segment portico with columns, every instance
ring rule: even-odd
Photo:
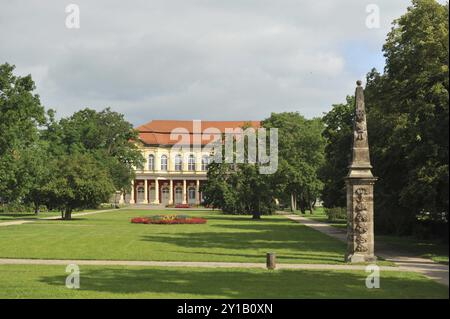
[[[201,185],[207,180],[207,167],[211,160],[210,150],[206,150],[204,146],[212,141],[213,135],[209,134],[203,135],[203,129],[214,129],[218,137],[229,128],[241,128],[249,124],[258,128],[260,123],[256,121],[251,122],[245,121],[204,121],[200,123],[196,121],[178,121],[156,120],[136,128],[139,132],[139,140],[135,142],[146,160],[144,166],[135,170],[136,177],[131,184],[131,191],[124,196],[124,202],[131,204],[162,205],[175,205],[179,204],[198,205],[202,203]]]
[[[127,200],[131,204],[172,205],[182,204],[197,205],[201,205],[202,196],[200,189],[201,184],[206,180],[205,176],[201,178],[197,177],[195,178],[191,177],[180,179],[180,177],[172,177],[174,178],[138,175],[131,185],[132,189]]]

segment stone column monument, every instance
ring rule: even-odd
[[[352,158],[349,168],[349,172],[346,178],[347,198],[347,248],[346,261],[354,263],[363,262],[371,262],[376,260],[374,253],[374,224],[373,213],[374,209],[373,198],[373,186],[376,180],[373,176],[371,170],[369,151],[366,116],[364,98],[364,91],[361,85],[361,81],[357,81],[357,86],[355,94],[355,112],[353,133]]]

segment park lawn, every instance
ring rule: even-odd
[[[80,289],[69,289],[65,287],[66,275],[65,266],[33,265],[0,265],[0,298],[178,298],[182,299],[201,298],[369,298],[448,298],[448,288],[416,273],[394,272],[382,272],[379,289],[368,289],[365,285],[365,279],[368,274],[362,271],[275,270],[231,268],[204,268],[105,266],[80,266]]]
[[[376,243],[389,246],[392,249],[404,251],[412,255],[418,256],[431,259],[436,262],[449,265],[449,248],[448,244],[433,240],[421,240],[411,237],[401,237],[393,236],[377,235],[376,238]]]
[[[282,216],[265,216],[259,221],[254,221],[248,216],[232,216],[210,211],[195,212],[189,211],[176,213],[208,218],[207,225],[150,225],[129,223],[132,217],[156,214],[169,214],[171,211],[144,211],[124,209],[123,210],[76,217],[72,221],[52,220],[41,220],[31,223],[14,226],[0,227],[0,258],[78,259],[124,260],[185,261],[259,262],[265,263],[266,252],[276,252],[278,263],[313,263],[342,264],[345,251],[345,244],[298,223],[289,220]]]
[[[301,216],[303,216],[316,221],[324,222],[330,225],[331,226],[338,228],[346,229],[347,225],[347,220],[345,219],[339,219],[332,222],[329,221],[327,216],[324,211],[324,207],[318,207],[313,211],[313,215],[308,212],[305,214]]]

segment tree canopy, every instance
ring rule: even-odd
[[[317,175],[323,161],[323,153],[324,141],[321,135],[323,127],[320,119],[307,120],[298,113],[273,113],[270,118],[262,121],[262,126],[267,129],[278,128],[278,170],[272,174],[259,174],[259,163],[211,163],[208,168],[208,178],[202,189],[205,199],[205,203],[214,207],[222,209],[225,213],[242,214],[252,214],[256,217],[261,214],[269,214],[274,212],[276,201],[292,206],[294,210],[298,201],[301,210],[311,209],[320,194],[322,184]]]
[[[72,210],[93,207],[109,200],[115,191],[124,191],[129,190],[135,167],[142,167],[144,159],[134,142],[137,138],[137,133],[129,122],[124,119],[123,115],[106,108],[100,112],[87,108],[75,113],[69,117],[56,120],[54,110],[48,110],[46,114],[37,94],[33,94],[35,86],[31,76],[20,77],[13,74],[14,66],[3,64],[0,68],[0,138],[0,200],[5,203],[15,202],[33,206],[37,214],[41,205],[64,210],[66,219],[70,219]]]
[[[435,234],[448,238],[448,197],[449,95],[448,52],[449,48],[448,31],[448,4],[442,5],[433,0],[414,0],[405,14],[394,22],[383,49],[387,61],[383,75],[374,69],[368,73],[365,94],[368,117],[368,129],[372,163],[374,167],[374,174],[380,179],[375,186],[375,226],[378,232],[425,235]],[[343,185],[341,181],[347,171],[342,167],[342,160],[346,157],[349,132],[350,113],[348,109],[350,101],[345,105],[337,105],[323,118],[328,128],[323,132],[328,141],[326,152],[327,161],[323,169],[323,178],[325,185],[323,195],[327,206],[341,206],[345,201],[345,193],[339,191]],[[334,165],[329,161],[333,158],[338,159],[341,164]]]

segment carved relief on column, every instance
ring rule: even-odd
[[[355,200],[356,204],[354,208],[354,233],[356,246],[355,249],[356,252],[366,252],[369,250],[368,245],[368,234],[369,228],[368,221],[369,223],[368,208],[366,202],[365,197],[368,193],[367,189],[363,187],[358,187],[355,191]]]
[[[360,108],[361,109],[356,109],[355,118],[355,131],[356,137],[355,135],[356,140],[361,140],[361,141],[365,139],[367,125],[365,119],[365,113],[364,109]]]

